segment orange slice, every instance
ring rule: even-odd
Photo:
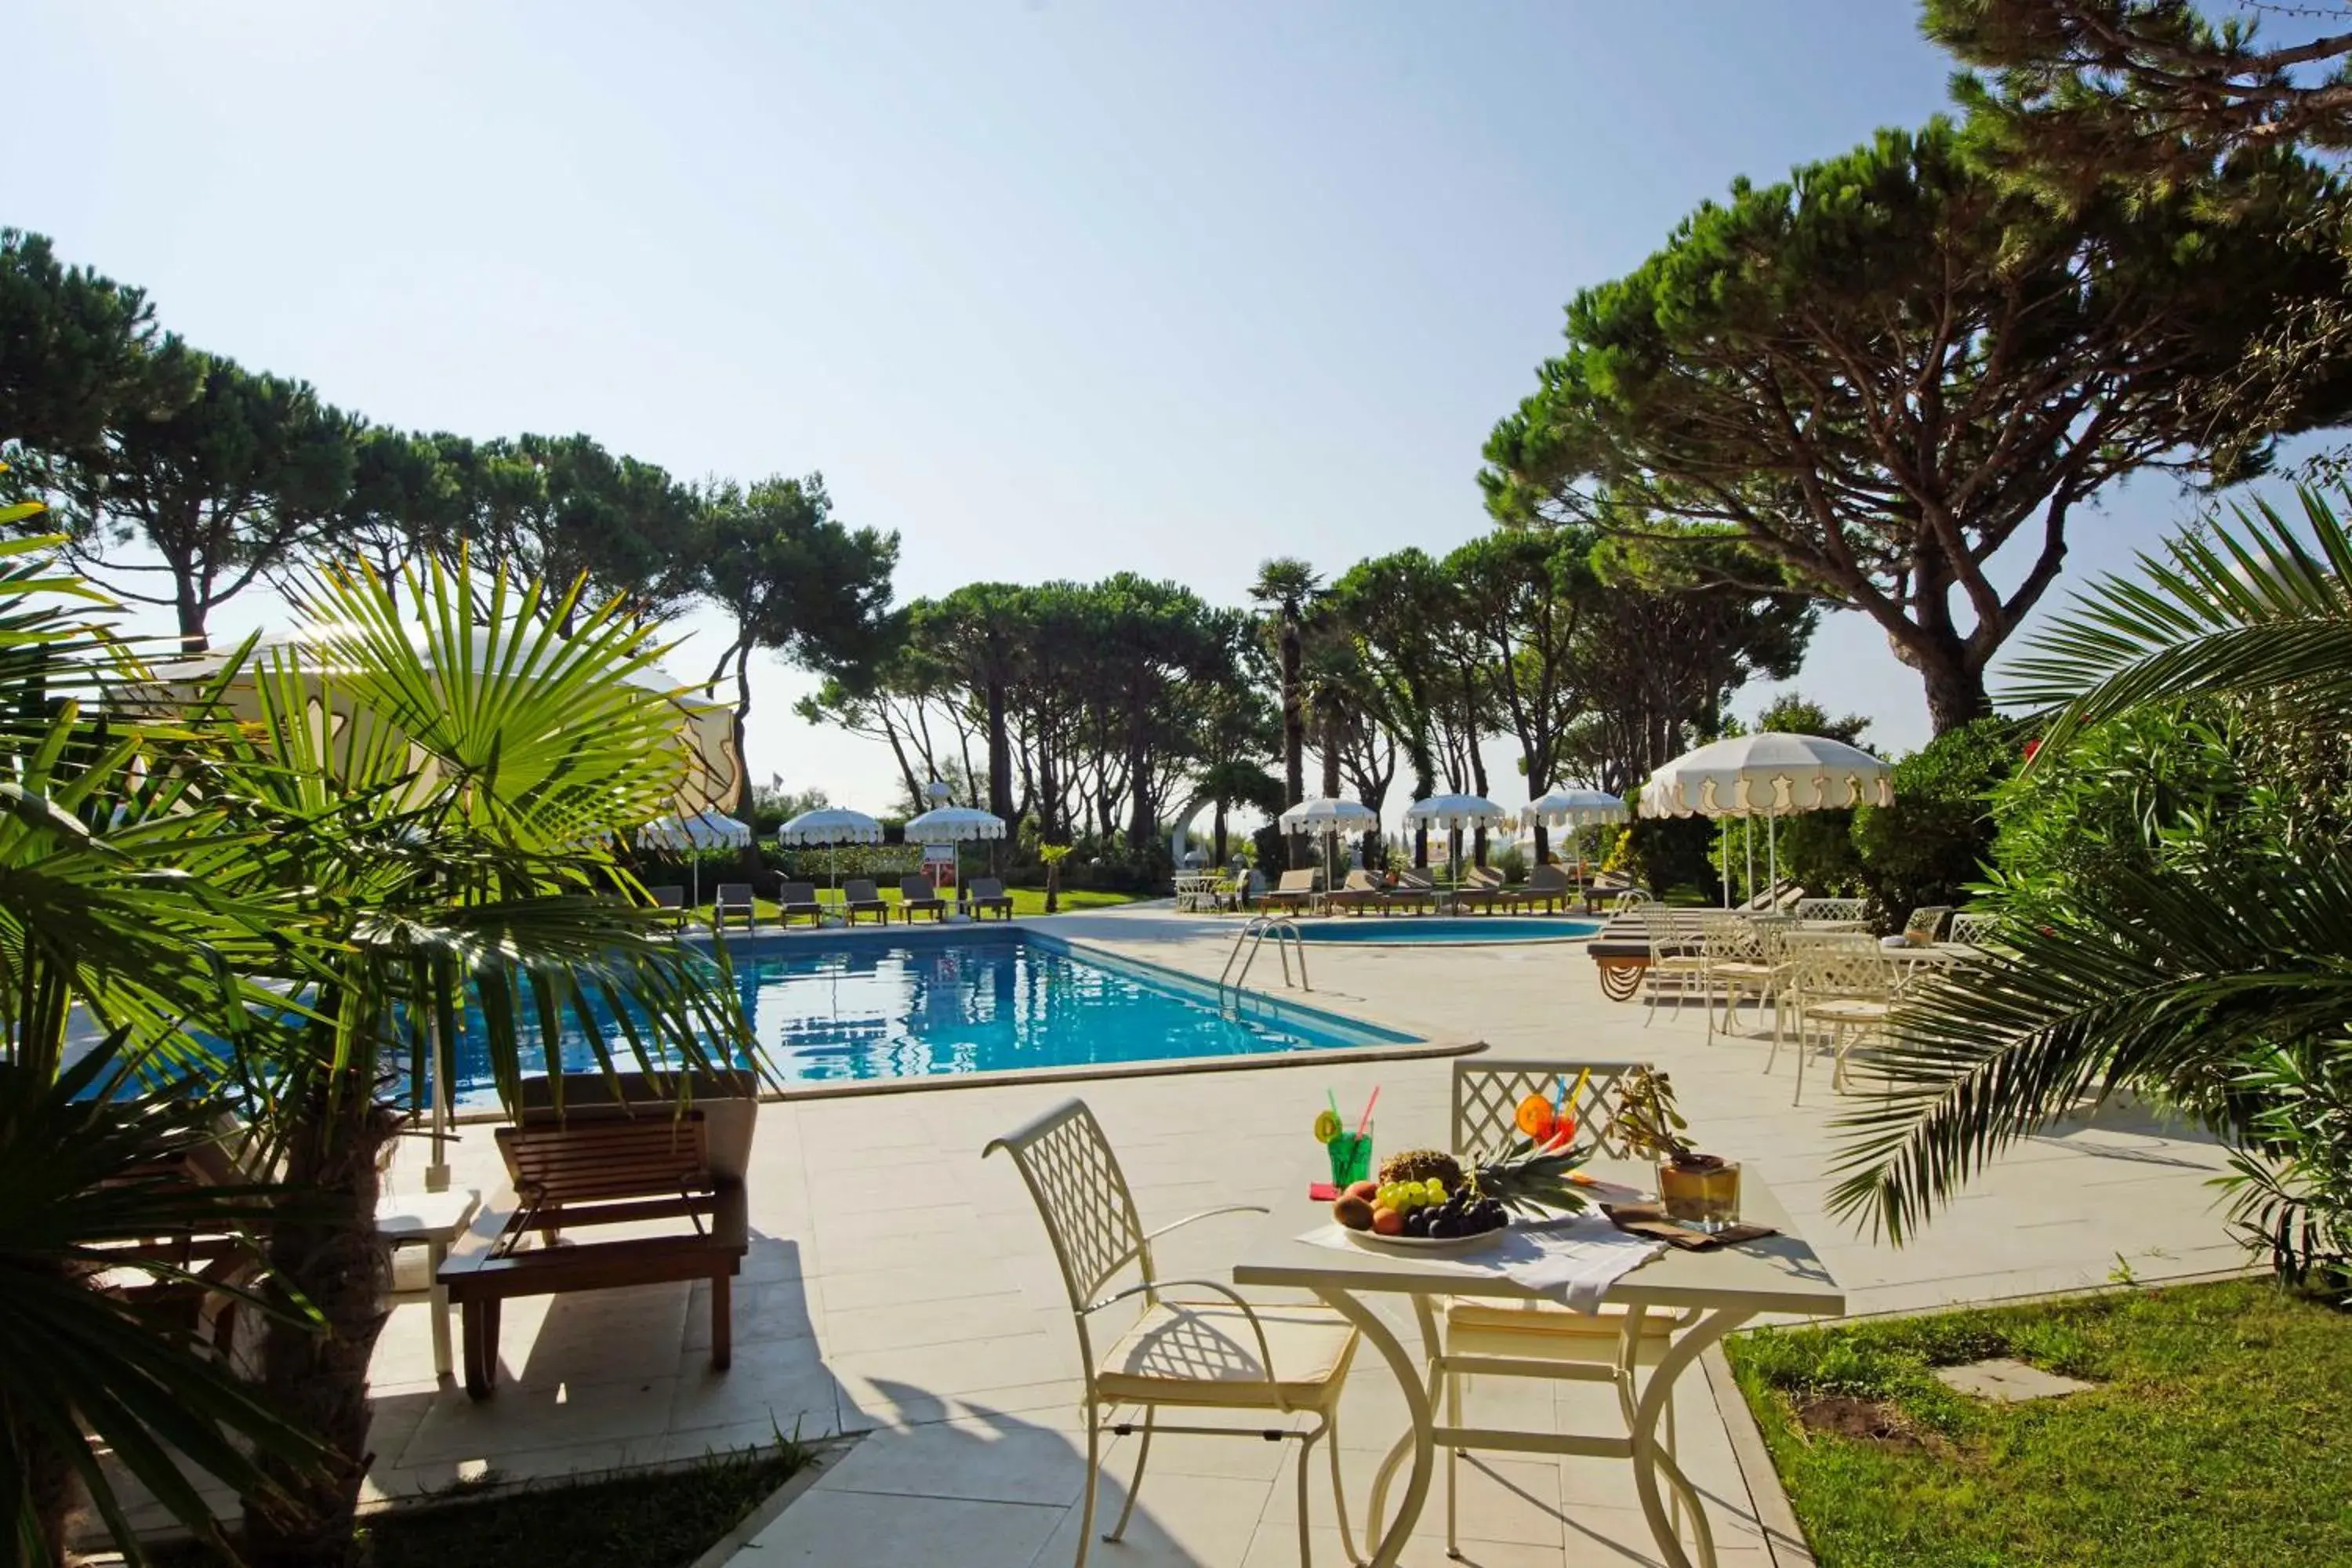
[[[1525,1136],[1540,1141],[1549,1137],[1556,1123],[1550,1101],[1541,1094],[1530,1094],[1522,1100],[1517,1107],[1515,1119],[1517,1129]]]

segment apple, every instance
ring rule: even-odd
[[[1392,1237],[1402,1235],[1404,1228],[1403,1215],[1396,1209],[1382,1206],[1372,1209],[1371,1227],[1375,1234]]]
[[[1376,1201],[1380,1189],[1380,1183],[1370,1180],[1363,1180],[1353,1184],[1347,1188],[1346,1195],[1360,1199],[1369,1205]]]

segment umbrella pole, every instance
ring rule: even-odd
[[[1768,818],[1768,849],[1769,857],[1769,875],[1777,906],[1778,892],[1777,849],[1777,813]]]
[[[1742,837],[1746,860],[1745,881],[1745,890],[1748,896],[1747,901],[1752,903],[1755,898],[1752,833],[1752,816],[1742,819],[1743,833]]]

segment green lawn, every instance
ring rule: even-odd
[[[363,1518],[370,1568],[503,1568],[520,1563],[562,1564],[566,1568],[686,1568],[812,1458],[808,1449],[789,1437],[772,1447],[716,1455],[688,1468],[574,1484],[535,1485],[467,1497],[462,1489],[435,1499],[396,1505]],[[183,1543],[150,1553],[158,1568],[208,1568],[223,1560],[207,1549]]]
[[[1729,1342],[1730,1359],[1822,1568],[2016,1568],[2046,1564],[2213,1568],[2227,1564],[2352,1563],[2352,1316],[2283,1291],[2268,1281],[2234,1281],[1824,1329],[1767,1331]],[[1954,1394],[1931,1377],[1930,1367],[2005,1355],[2104,1385],[2056,1400],[2000,1407]],[[1851,1414],[1876,1404],[1891,1436],[1849,1436],[1807,1428],[1797,1416],[1800,1405],[1843,1396]]]
[[[1087,889],[1065,889],[1059,896],[1060,911],[1066,912],[1115,907],[1132,902],[1152,895]],[[1039,916],[1045,914],[1043,889],[1008,888],[1015,916]],[[778,905],[768,898],[756,900],[761,923],[772,924],[778,917]],[[897,908],[900,900],[896,887],[883,887],[877,889],[890,907],[890,919],[895,922],[900,919]],[[817,891],[820,901],[830,904],[835,900],[835,893],[820,882]],[[697,915],[697,924],[708,925],[709,905],[707,899]]]

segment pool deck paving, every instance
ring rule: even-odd
[[[1226,1203],[1267,1203],[1317,1219],[1298,1189],[1314,1154],[1307,1128],[1328,1089],[1351,1109],[1381,1085],[1374,1142],[1383,1150],[1444,1141],[1450,1063],[1423,1058],[791,1100],[761,1106],[749,1185],[753,1245],[735,1296],[733,1369],[709,1370],[706,1287],[661,1286],[508,1304],[499,1393],[481,1404],[432,1376],[427,1307],[395,1307],[375,1354],[374,1493],[406,1496],[489,1472],[518,1479],[658,1464],[789,1435],[864,1436],[734,1557],[737,1564],[1043,1568],[1074,1560],[1086,1447],[1071,1313],[1040,1222],[1009,1160],[980,1158],[985,1142],[1075,1093],[1089,1101],[1116,1147],[1148,1227]],[[1647,1059],[1670,1070],[1695,1131],[1762,1175],[1843,1286],[1853,1313],[1904,1311],[2101,1285],[2125,1272],[2143,1281],[2224,1271],[2242,1263],[2207,1183],[2226,1163],[2208,1140],[2126,1106],[2021,1141],[1911,1245],[1887,1247],[1825,1214],[1839,1100],[1817,1059],[1796,1107],[1790,1052],[1768,1078],[1762,1035],[1706,1037],[1699,1016],[1607,1002],[1580,945],[1318,947],[1310,950],[1313,1004],[1394,1027],[1483,1040],[1501,1055]],[[1093,1549],[1105,1568],[1265,1568],[1297,1562],[1293,1443],[1161,1437],[1126,1542]],[[1477,1455],[1463,1463],[1465,1560],[1507,1567],[1657,1561],[1622,1461]],[[1680,1459],[1708,1503],[1725,1568],[1772,1563],[1708,1380],[1694,1372],[1676,1391]],[[1213,979],[1237,926],[1155,905],[1053,918],[1055,934]],[[1360,1549],[1373,1465],[1403,1426],[1404,1400],[1378,1356],[1359,1354],[1342,1403],[1339,1440]],[[1600,1430],[1613,1409],[1602,1386],[1473,1380],[1467,1415],[1473,1424]],[[1253,1233],[1246,1217],[1190,1227],[1161,1247],[1163,1274],[1223,1276]],[[452,1154],[459,1184],[495,1189],[498,1163],[488,1127],[474,1126]],[[1309,1502],[1317,1563],[1344,1563],[1319,1455]],[[1443,1471],[1403,1561],[1444,1562]],[[1108,1439],[1101,1520],[1121,1504],[1132,1439]],[[390,1173],[394,1189],[416,1182],[423,1162],[412,1147]],[[1279,971],[1252,980],[1279,994]]]

